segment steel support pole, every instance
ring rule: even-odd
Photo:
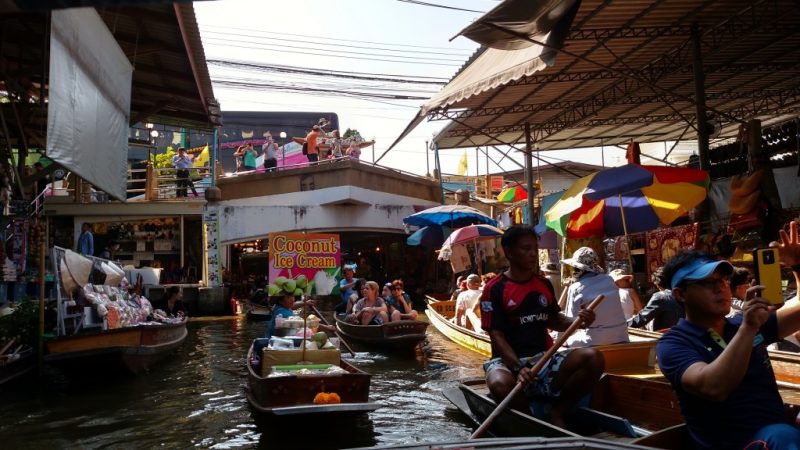
[[[692,62],[694,79],[696,115],[696,126],[698,137],[698,151],[700,162],[700,169],[710,171],[709,150],[709,136],[707,124],[705,97],[705,78],[703,67],[701,45],[701,35],[697,24],[693,24],[691,34],[693,58]]]
[[[434,146],[435,165],[435,169],[437,172],[437,177],[439,182],[441,197],[440,203],[443,205],[445,204],[445,196],[444,192],[442,175],[439,155],[439,151],[438,144],[435,143],[431,144]]]
[[[210,184],[211,188],[216,186],[216,177],[217,173],[216,166],[218,146],[218,131],[219,129],[215,127],[213,133],[213,142],[211,148],[211,152],[209,164],[210,168],[210,178],[211,176]]]
[[[426,140],[425,143],[426,164],[426,176],[430,177],[429,156],[429,141]]]
[[[526,144],[525,157],[525,176],[527,188],[528,226],[534,226],[534,197],[535,195],[533,181],[532,154],[533,149],[531,140],[530,127],[529,123],[525,122],[525,140]]]

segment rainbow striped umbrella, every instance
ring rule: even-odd
[[[501,202],[514,202],[523,200],[527,199],[528,194],[526,189],[518,183],[513,184],[513,185],[505,187],[497,196],[497,200]]]
[[[572,238],[607,236],[617,236],[656,229],[660,224],[668,225],[706,199],[709,180],[707,172],[697,169],[629,164],[600,171],[577,180],[545,214],[547,226],[562,236]]]

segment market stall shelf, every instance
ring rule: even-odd
[[[46,343],[47,353],[44,358],[44,362],[70,370],[83,372],[92,368],[102,369],[103,373],[116,369],[135,374],[145,372],[153,365],[165,358],[182,344],[187,337],[186,318],[182,322],[171,324],[145,325],[102,331],[89,332],[57,338]]]
[[[260,373],[253,366],[254,348],[251,344],[247,359],[248,379],[247,398],[253,412],[260,416],[274,417],[323,416],[327,418],[348,416],[365,413],[378,409],[379,405],[369,401],[371,375],[355,367],[344,360],[339,359],[338,366],[342,370],[332,374],[325,373],[313,374],[291,374],[276,376]],[[318,401],[322,394],[336,395],[336,402]],[[334,364],[303,364],[308,367],[332,366]],[[283,366],[292,368],[304,366],[299,364],[294,366]],[[282,354],[295,352],[271,351]]]
[[[4,355],[0,355],[0,387],[10,383],[10,382],[31,372],[36,366],[36,359],[32,348],[20,345],[20,349],[16,349]]]
[[[336,317],[336,325],[339,333],[350,342],[355,342],[374,347],[385,349],[401,351],[411,351],[426,338],[427,323],[416,320],[404,320],[391,322],[380,325],[355,325],[344,321]]]

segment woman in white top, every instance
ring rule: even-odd
[[[642,305],[637,293],[632,287],[633,275],[625,273],[624,269],[615,269],[610,274],[615,283],[619,287],[620,301],[627,321],[642,309]]]

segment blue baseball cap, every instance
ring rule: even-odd
[[[709,277],[717,268],[721,267],[729,274],[733,273],[734,268],[729,262],[725,261],[714,260],[707,258],[698,258],[688,263],[676,271],[672,278],[671,287],[674,288],[681,284],[684,280],[701,280]]]

